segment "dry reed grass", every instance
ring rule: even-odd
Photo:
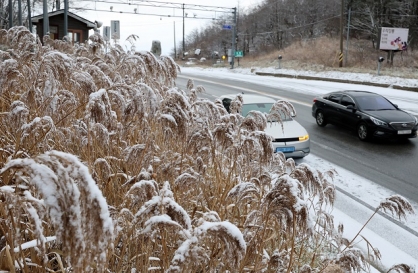
[[[0,270],[7,272],[290,272],[339,272],[367,268],[369,258],[380,259],[379,252],[371,246],[368,254],[354,248],[356,236],[350,240],[343,237],[343,227],[335,228],[331,212],[335,197],[334,170],[323,173],[273,152],[271,138],[262,131],[279,112],[290,114],[296,110],[288,102],[278,101],[273,115],[266,117],[256,112],[245,118],[239,114],[243,102],[239,95],[231,105],[232,114],[228,114],[218,99],[214,102],[197,97],[205,89],[189,81],[184,91],[174,85],[180,67],[169,57],[157,58],[150,53],[133,54],[124,52],[117,44],[105,54],[101,37],[93,35],[90,43],[73,46],[61,41],[45,40],[45,46],[34,40],[25,28],[15,27],[8,31],[0,31],[0,39],[10,50],[0,52],[0,114],[0,168]],[[383,202],[376,210],[387,211],[400,218],[412,212],[409,203],[401,197],[393,196]],[[395,265],[393,271],[408,272],[406,265]]]
[[[344,56],[344,67],[339,68],[338,54],[340,50],[339,39],[327,37],[321,37],[310,40],[300,40],[281,50],[273,50],[269,52],[260,52],[258,55],[253,53],[241,59],[239,65],[242,67],[277,67],[278,63],[277,59],[279,55],[283,56],[281,63],[281,68],[287,69],[318,71],[316,72],[335,70],[346,72],[365,73],[376,73],[378,56],[382,56],[387,60],[387,53],[373,48],[372,41],[353,38],[349,39],[347,63]],[[388,64],[385,60],[382,64],[381,69],[382,75],[410,78],[416,78],[416,71],[418,67],[418,51],[409,50],[402,53],[395,53],[393,65]],[[344,55],[346,55],[346,41],[344,41]]]

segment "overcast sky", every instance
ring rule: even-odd
[[[185,4],[185,12],[187,16],[184,21],[185,29],[185,37],[191,32],[196,29],[200,29],[209,24],[213,20],[209,19],[195,19],[189,17],[204,18],[218,18],[223,14],[218,10],[217,12],[213,11],[209,8],[205,11],[192,10],[193,5],[213,7],[222,7],[227,11],[231,8],[231,19],[232,17],[232,8],[247,9],[263,2],[263,0],[234,0],[230,1],[220,0],[173,0],[159,1],[133,1],[133,5],[85,1],[82,2],[83,5],[96,10],[90,10],[79,12],[72,10],[70,5],[70,10],[87,19],[94,22],[95,20],[103,22],[103,26],[110,26],[111,20],[120,20],[121,38],[119,41],[123,48],[130,48],[130,43],[126,41],[127,37],[132,34],[138,35],[140,39],[135,42],[136,51],[149,51],[153,40],[159,40],[161,43],[163,55],[167,55],[174,51],[174,43],[179,50],[178,46],[182,44],[183,34],[183,12],[181,4]],[[171,4],[168,9],[166,4],[159,4],[156,2],[167,3],[176,3],[179,9],[175,8]],[[154,5],[158,4],[160,7],[143,6],[148,3]],[[166,16],[152,16],[143,14],[168,15]],[[123,3],[129,3],[129,0],[124,0]],[[112,5],[114,11],[110,11]],[[137,14],[134,14],[135,7]],[[220,29],[220,31],[229,31],[225,30]]]

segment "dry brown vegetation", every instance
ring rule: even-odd
[[[285,69],[319,71],[337,71],[375,74],[377,67],[377,60],[380,55],[387,60],[387,53],[373,48],[370,40],[361,40],[353,38],[349,40],[349,47],[347,63],[344,58],[344,66],[340,69],[338,60],[339,48],[339,39],[327,37],[322,37],[314,39],[296,41],[290,46],[286,47],[281,50],[275,50],[266,52],[252,53],[239,60],[239,66],[248,68],[253,67],[277,67],[278,63],[277,57],[282,54],[281,67]],[[395,53],[394,62],[392,66],[385,61],[382,63],[381,70],[382,75],[410,78],[416,78],[418,71],[418,51],[408,50],[408,51]],[[212,65],[211,60],[207,60],[206,65]],[[346,42],[344,41],[344,55],[345,53]],[[237,64],[237,59],[234,63]]]
[[[133,54],[115,46],[105,53],[101,36],[90,36],[90,43],[73,46],[60,41],[45,40],[44,46],[23,27],[14,27],[8,31],[0,30],[0,43],[10,48],[0,52],[0,142],[0,269],[4,272],[296,272],[302,273],[358,271],[368,268],[368,259],[381,259],[378,250],[363,252],[355,247],[355,238],[344,238],[343,226],[334,227],[331,211],[335,196],[333,182],[334,170],[323,173],[273,152],[270,137],[262,131],[267,124],[264,116],[255,114],[245,118],[240,115],[240,99],[234,101],[233,112],[229,115],[218,100],[214,102],[197,98],[204,88],[189,81],[187,90],[181,90],[174,85],[180,67],[169,57],[156,58],[152,53]],[[413,209],[401,196],[392,196],[375,209],[387,211],[398,217],[403,217]],[[412,272],[408,265],[396,265],[391,269],[401,272]]]
[[[371,45],[371,41],[367,40],[349,39],[349,47],[347,62],[344,61],[344,66],[339,69],[338,53],[339,55],[339,40],[327,37],[323,37],[315,39],[298,41],[280,51],[275,51],[268,54],[261,54],[252,58],[250,57],[248,61],[251,65],[274,63],[277,65],[277,55],[283,55],[282,63],[284,68],[295,69],[307,69],[316,71],[331,70],[337,70],[355,72],[370,72],[375,73],[378,57],[382,56],[387,60],[386,52],[374,49]],[[394,61],[393,65],[388,64],[385,60],[382,64],[382,71],[389,75],[409,77],[415,78],[418,67],[418,52],[410,50],[408,51],[395,53]],[[344,54],[346,54],[346,41],[344,41]]]

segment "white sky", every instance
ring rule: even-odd
[[[256,83],[272,87],[280,86],[296,92],[310,93],[314,96],[338,90],[353,89],[375,92],[384,95],[401,108],[413,114],[418,117],[418,92],[412,92],[365,85],[358,85],[321,81],[313,81],[264,76],[257,76],[251,73],[249,68],[236,68],[232,70],[228,68],[210,68],[206,69],[181,67],[182,73],[178,76],[191,78],[200,75],[216,78],[233,78],[240,81]],[[370,241],[373,246],[379,249],[382,255],[382,266],[388,270],[391,266],[401,263],[418,266],[418,238],[395,225],[381,216],[376,215],[371,223],[360,233]],[[338,172],[335,182],[336,186],[355,196],[374,208],[378,206],[381,201],[395,193],[388,190],[377,184],[323,159],[312,152],[297,163],[305,163],[318,170],[323,171],[334,169]],[[344,223],[344,236],[349,239],[354,237],[372,213],[372,211],[341,193],[337,193],[337,203],[333,212],[335,224]],[[271,68],[256,68],[257,71],[269,72],[273,73],[314,75],[320,77],[347,79],[360,81],[393,84],[404,86],[418,86],[418,81],[414,79],[405,79],[401,78],[358,73],[298,71],[282,69]],[[413,230],[418,231],[418,215],[409,216],[404,224]],[[355,219],[344,212],[348,208],[355,211]],[[357,247],[367,250],[363,241],[358,243]],[[411,202],[417,214],[418,212],[418,204]],[[373,268],[372,273],[379,271]],[[417,138],[411,141],[418,141]]]
[[[160,40],[162,48],[162,55],[168,55],[173,51],[175,42],[177,49],[182,44],[183,34],[183,9],[144,6],[140,1],[133,2],[141,4],[139,5],[101,3],[92,1],[79,3],[95,10],[107,10],[105,11],[95,11],[91,10],[80,12],[72,10],[70,5],[70,11],[75,13],[93,22],[96,20],[103,22],[103,26],[110,26],[110,20],[120,20],[121,36],[119,43],[124,48],[130,48],[130,43],[125,41],[130,34],[135,34],[139,36],[139,40],[136,41],[135,46],[137,51],[149,51],[153,40]],[[164,0],[166,1],[157,0],[151,2],[177,3],[181,8],[181,4],[185,4],[185,13],[189,13],[184,21],[185,29],[185,39],[192,30],[201,29],[212,21],[211,19],[191,19],[196,13],[196,18],[218,18],[222,14],[218,12],[189,10],[186,8],[195,5],[215,7],[225,7],[227,11],[231,8],[231,19],[232,17],[232,8],[246,9],[264,1],[260,0],[234,0],[230,1],[220,0]],[[180,17],[175,17],[153,16],[127,13],[128,12],[133,13],[136,7],[138,13],[151,14],[162,14]],[[113,6],[113,12],[110,12],[110,6]],[[120,2],[129,3],[125,0]],[[220,31],[229,31],[225,30],[220,29]]]

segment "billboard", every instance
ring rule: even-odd
[[[111,39],[120,39],[120,24],[119,20],[112,20],[111,23]]]
[[[383,27],[381,28],[380,37],[380,44],[379,49],[382,50],[406,50],[408,41],[408,35],[409,29],[405,28],[397,28]]]
[[[105,41],[109,41],[111,36],[110,33],[110,26],[104,26],[103,31],[103,38]]]

